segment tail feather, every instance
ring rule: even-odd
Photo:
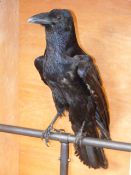
[[[75,153],[83,163],[91,168],[91,167],[95,169],[102,167],[102,168],[106,169],[108,167],[108,163],[103,150],[102,148],[98,148],[90,146],[81,146],[83,145],[75,147],[76,151]]]
[[[103,148],[95,147],[88,145],[75,144],[75,153],[83,163],[91,168],[97,169],[98,168],[104,168],[104,169],[108,168],[108,162],[105,155],[104,150]],[[99,116],[97,116],[98,123],[95,121],[90,119],[90,121],[86,122],[85,121],[84,127],[82,131],[82,136],[87,137],[97,138],[104,139],[108,139],[109,141],[110,137],[109,130],[104,127],[103,123],[99,120]],[[72,111],[70,113],[70,120],[72,124],[72,129],[74,132],[76,136],[81,133],[81,130],[83,125],[83,121],[80,121],[74,120],[73,113],[71,113]],[[78,118],[78,117],[79,116],[75,117]]]
[[[83,163],[91,168],[97,169],[98,168],[104,168],[104,169],[108,168],[108,162],[105,155],[103,148],[94,147],[89,145],[75,145],[75,151],[76,149],[75,153]],[[97,129],[97,127],[89,126],[91,127],[85,126],[84,131],[84,136],[97,138],[110,139],[104,135],[103,134],[102,132]],[[74,131],[76,134],[78,133],[74,130]]]

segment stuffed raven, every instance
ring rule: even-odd
[[[39,24],[45,27],[46,37],[46,47],[44,55],[40,56],[36,58],[34,64],[40,75],[44,83],[51,89],[53,98],[57,111],[56,115],[46,130],[44,134],[46,142],[48,144],[50,132],[53,130],[53,125],[59,116],[63,114],[66,109],[69,113],[69,119],[71,123],[72,128],[76,136],[75,149],[75,153],[80,159],[83,163],[95,169],[100,167],[104,168],[108,168],[108,163],[102,148],[81,145],[79,141],[83,137],[90,137],[104,139],[110,139],[109,128],[109,115],[108,108],[105,96],[103,90],[102,82],[98,71],[94,63],[92,58],[81,49],[77,41],[73,19],[71,12],[69,10],[61,9],[54,9],[49,12],[37,14],[29,18],[27,22]]]

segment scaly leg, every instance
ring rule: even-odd
[[[51,133],[51,132],[55,131],[56,132],[64,132],[64,130],[62,129],[58,129],[58,130],[54,128],[53,127],[54,124],[58,118],[62,115],[63,111],[63,110],[60,112],[58,112],[49,125],[46,130],[44,130],[43,134],[42,132],[42,137],[41,137],[43,141],[43,137],[45,139],[45,143],[48,147],[49,145],[48,146],[49,141],[49,137]]]
[[[96,122],[103,136],[103,140],[105,138],[111,140],[110,135],[110,134],[105,128],[101,122],[97,121]]]
[[[76,147],[77,145],[81,145],[81,139],[84,137],[83,132],[86,121],[83,121],[82,125],[80,129],[76,135],[75,143]]]

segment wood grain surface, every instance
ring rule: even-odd
[[[46,128],[56,112],[49,88],[43,84],[33,64],[34,59],[43,53],[45,48],[45,35],[43,30],[40,26],[28,24],[27,19],[36,13],[48,11],[55,8],[66,8],[72,10],[77,18],[77,36],[80,44],[84,50],[94,57],[99,68],[108,99],[111,119],[111,123],[110,127],[112,139],[114,140],[131,142],[131,82],[131,21],[130,23],[131,15],[131,1],[115,0],[89,0],[85,1],[81,0],[32,0],[20,0],[20,47],[19,70],[19,125],[27,127],[42,129]],[[59,143],[51,142],[51,146],[47,148],[42,141],[38,139],[21,137],[20,142],[20,175],[46,175],[59,174],[59,151],[60,147]],[[69,169],[69,175],[74,175],[79,173],[82,175],[88,174],[93,175],[129,175],[130,158],[130,154],[124,152],[109,150],[105,150],[109,161],[109,168],[106,170],[92,170],[82,164],[74,155],[74,150],[72,144],[70,147],[70,155],[71,161]],[[57,128],[65,128],[67,132],[72,132],[68,121],[68,117],[64,117],[58,121],[56,125]]]
[[[19,20],[18,13],[18,1],[16,0],[1,0],[0,3],[0,123],[6,124],[10,124],[15,125],[17,122],[17,79],[18,59],[18,18]],[[18,141],[16,136],[8,135],[9,134],[0,133],[0,175],[18,175],[19,155],[19,146]]]

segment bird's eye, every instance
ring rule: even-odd
[[[58,19],[61,19],[61,16],[59,15],[55,17]]]

